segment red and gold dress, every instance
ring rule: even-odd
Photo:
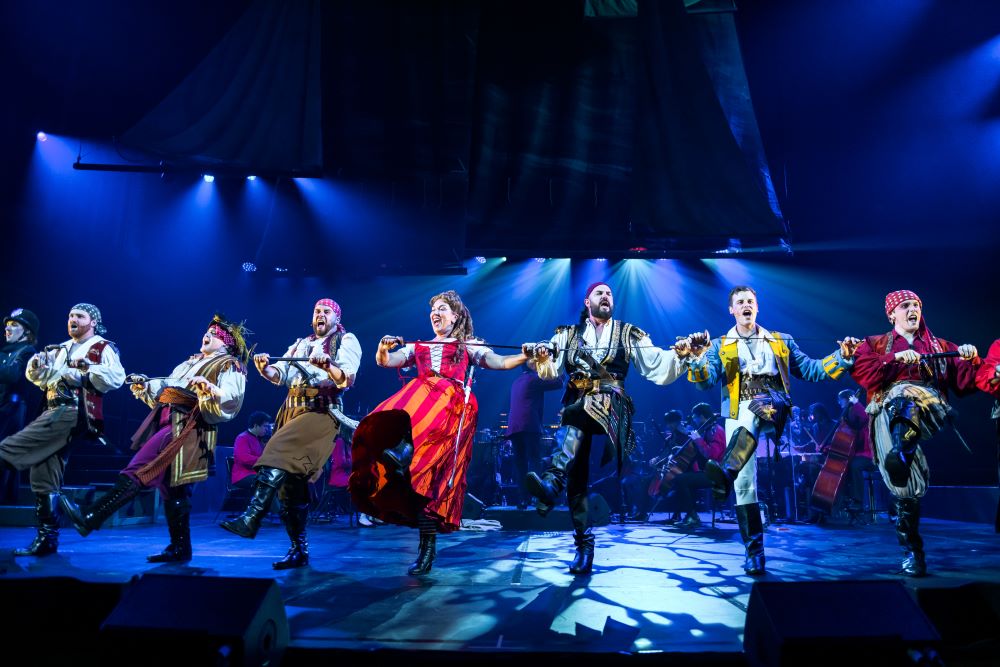
[[[476,398],[470,392],[467,402],[465,382],[469,365],[480,364],[488,351],[487,347],[460,345],[458,341],[427,344],[419,342],[404,348],[408,358],[405,366],[416,366],[418,374],[399,391],[381,403],[361,421],[353,437],[352,452],[352,470],[349,487],[357,509],[390,523],[414,526],[423,512],[437,521],[440,533],[459,530],[478,411]],[[412,435],[414,453],[407,474],[399,474],[379,460],[383,451],[400,443],[408,434]]]

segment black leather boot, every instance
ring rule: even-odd
[[[277,570],[291,569],[306,566],[309,562],[308,545],[306,531],[309,515],[310,492],[307,478],[300,475],[289,475],[279,493],[281,504],[280,516],[291,542],[291,546],[285,556],[280,560],[272,563],[272,567]]]
[[[61,494],[59,500],[63,510],[81,536],[87,536],[94,530],[99,529],[105,521],[137,495],[143,487],[138,482],[125,474],[119,474],[114,487],[98,499],[84,512],[66,496]]]
[[[164,510],[170,537],[170,542],[161,553],[148,556],[147,561],[153,563],[186,562],[192,559],[192,549],[190,533],[190,520],[191,502],[186,496],[178,498],[168,498],[164,503]]]
[[[725,500],[732,491],[735,480],[750,458],[754,455],[757,445],[757,441],[745,427],[738,427],[731,437],[727,449],[720,462],[709,460],[706,465],[706,474],[712,485],[712,492],[716,499]]]
[[[583,529],[576,529],[574,533],[574,541],[576,548],[576,554],[569,568],[569,572],[575,575],[587,575],[591,573],[594,559],[595,539],[591,527]]]
[[[284,470],[262,466],[258,471],[253,489],[253,494],[247,507],[242,514],[234,519],[222,521],[219,525],[230,532],[249,539],[255,538],[263,519],[268,512],[275,495],[284,482],[288,473]]]
[[[585,575],[591,572],[594,554],[594,547],[595,541],[590,521],[589,508],[589,498],[585,491],[581,493],[575,493],[568,498],[568,504],[570,511],[570,516],[574,529],[574,540],[576,551],[574,559],[569,568],[569,572],[575,575]]]
[[[558,444],[551,458],[551,464],[541,476],[534,472],[529,472],[526,477],[525,484],[528,490],[536,499],[536,511],[543,517],[549,513],[558,501],[559,497],[566,487],[569,468],[580,449],[584,436],[583,432],[579,428],[568,426],[565,431],[562,442]]]
[[[385,449],[380,456],[381,461],[386,464],[391,471],[401,475],[405,474],[408,470],[413,456],[414,450],[411,433],[407,433],[405,437],[394,447]]]
[[[36,536],[28,547],[13,550],[13,556],[44,556],[53,554],[57,552],[59,531],[59,515],[58,510],[60,493],[35,493],[36,505],[36,519],[38,524]]]
[[[919,524],[920,512],[919,499],[913,498],[896,498],[895,503],[897,518],[895,527],[899,543],[904,553],[904,559],[901,564],[901,573],[911,577],[926,577],[927,571],[922,539],[919,533]]]
[[[282,507],[280,514],[288,535],[291,541],[291,545],[284,558],[271,564],[274,570],[281,570],[302,567],[309,564],[308,544],[306,530],[309,513],[309,504],[295,505],[290,505],[286,503]]]
[[[739,505],[735,507],[741,538],[746,552],[744,567],[746,574],[753,576],[765,574],[764,534],[764,530],[761,518],[759,502],[743,505]]]
[[[892,484],[898,487],[905,487],[909,481],[911,468],[919,441],[919,415],[918,408],[912,400],[904,397],[898,397],[888,401],[885,409],[888,413],[890,422],[889,427],[892,443],[892,450],[885,456],[884,466]]]
[[[430,572],[436,555],[436,541],[437,525],[435,521],[429,517],[423,516],[419,520],[418,524],[420,535],[417,559],[411,564],[407,571],[411,575],[417,576],[426,574]]]

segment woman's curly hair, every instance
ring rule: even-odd
[[[462,354],[465,350],[464,342],[469,339],[474,338],[474,327],[472,318],[468,309],[464,304],[459,294],[453,290],[448,290],[432,297],[429,301],[431,308],[436,301],[441,300],[448,304],[457,317],[450,335],[460,343],[457,353]]]

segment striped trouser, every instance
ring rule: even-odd
[[[880,403],[873,401],[868,405],[866,410],[871,417],[871,424],[874,448],[874,457],[887,488],[897,498],[920,498],[926,493],[929,483],[929,470],[926,459],[921,447],[917,445],[907,484],[903,487],[893,486],[883,463],[892,450],[892,442],[889,413],[884,409],[890,399],[903,397],[913,402],[917,407],[917,425],[919,429],[919,441],[927,440],[941,430],[945,423],[948,407],[941,395],[935,388],[902,382],[892,386]]]

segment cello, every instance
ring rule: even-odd
[[[850,462],[854,454],[854,443],[858,432],[847,423],[847,415],[853,404],[849,400],[847,405],[843,410],[840,421],[832,436],[827,456],[814,484],[810,500],[810,506],[814,509],[828,515],[832,513],[836,500],[843,486]],[[855,392],[855,398],[862,388]]]
[[[689,436],[685,442],[675,447],[648,486],[648,496],[655,497],[671,489],[675,478],[688,470],[699,453],[693,437]],[[715,415],[693,430],[704,436],[702,429],[708,429],[718,421],[720,415]],[[685,430],[689,430],[682,421],[681,425],[685,426]]]

